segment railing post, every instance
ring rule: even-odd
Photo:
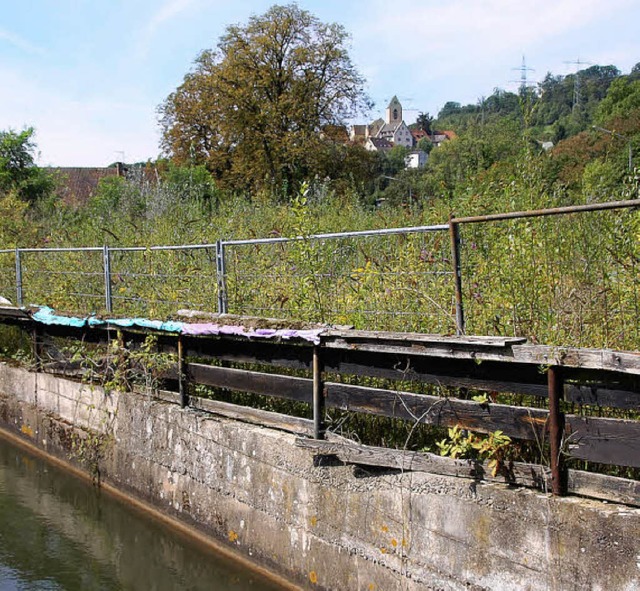
[[[224,243],[221,239],[216,242],[216,265],[218,294],[218,311],[220,314],[224,314],[228,313],[228,303],[226,287],[226,274],[225,251]]]
[[[23,290],[22,271],[21,256],[20,249],[16,247],[15,252],[15,260],[16,282],[16,288],[17,306],[19,307],[23,305]]]
[[[324,395],[323,373],[324,369],[320,353],[320,348],[317,344],[313,350],[313,405],[314,439],[324,439],[325,430],[324,419],[325,406]]]
[[[104,273],[105,295],[105,305],[107,313],[112,313],[112,294],[111,281],[110,256],[109,247],[106,245],[104,245],[103,250],[103,265]]]
[[[552,481],[552,494],[562,496],[566,494],[566,476],[564,468],[564,462],[562,454],[562,440],[564,429],[564,415],[560,409],[560,402],[563,397],[563,381],[560,367],[551,366],[548,370],[548,388],[549,410],[548,428],[550,447],[550,462]]]
[[[459,227],[452,214],[449,218],[449,228],[451,243],[451,251],[452,265],[454,276],[454,283],[456,303],[456,331],[459,336],[465,334],[465,326],[462,291],[462,274],[460,258],[460,248]]]

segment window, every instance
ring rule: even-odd
[[[398,118],[398,111],[399,110],[395,109],[394,108],[393,115],[394,120],[397,120]]]

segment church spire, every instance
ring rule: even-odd
[[[386,124],[397,124],[403,121],[402,106],[396,95],[394,95],[389,104],[386,110]]]

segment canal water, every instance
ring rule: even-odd
[[[207,590],[254,591],[283,589],[267,579],[189,539],[85,482],[38,457],[31,455],[0,437],[0,591],[41,591],[142,590],[146,591]]]

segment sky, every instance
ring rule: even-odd
[[[250,16],[264,14],[274,2],[257,0],[47,0],[0,0],[0,130],[34,128],[40,166],[106,166],[116,161],[139,162],[160,156],[157,108],[181,83],[200,51],[214,47],[228,25],[246,23]],[[446,102],[473,103],[499,88],[516,91],[520,81],[522,61],[526,60],[528,83],[542,80],[547,72],[563,76],[592,64],[616,66],[625,74],[640,60],[640,0],[404,0],[299,0],[297,4],[323,21],[341,23],[350,34],[350,56],[367,81],[367,92],[375,104],[370,120],[382,115],[391,97],[396,94],[403,105],[406,123],[412,123],[420,111],[436,115]]]

